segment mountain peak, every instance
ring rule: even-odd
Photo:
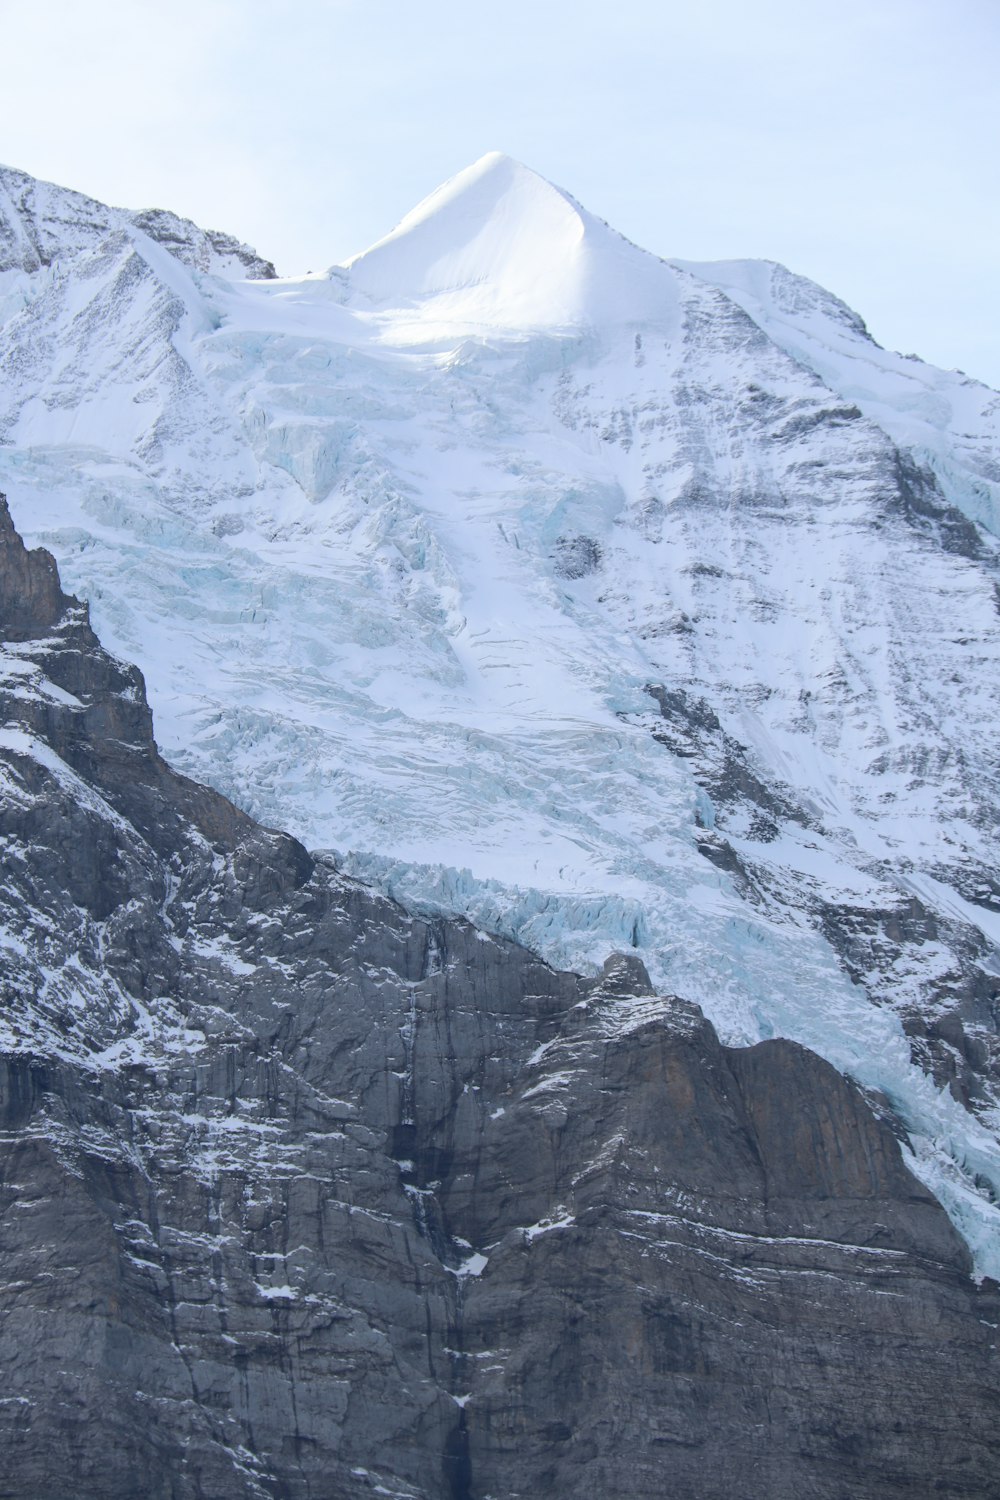
[[[415,314],[422,333],[471,332],[478,328],[549,329],[606,321],[628,315],[628,306],[642,302],[645,319],[649,316],[648,286],[636,297],[636,285],[654,273],[660,300],[672,274],[659,262],[622,238],[563,191],[530,168],[499,152],[490,152],[445,182],[419,203],[387,236],[346,264],[352,288],[377,307],[399,309],[411,323]]]

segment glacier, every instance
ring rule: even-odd
[[[463,914],[563,965],[594,973],[613,949],[635,949],[660,990],[697,1002],[728,1043],[791,1036],[851,1075],[907,1129],[916,1169],[966,1235],[981,1273],[1000,1276],[1000,1105],[996,1090],[1000,1012],[1000,766],[996,745],[1000,635],[1000,397],[980,384],[877,347],[859,317],[823,289],[768,262],[669,263],[637,248],[529,168],[493,153],[445,184],[367,252],[323,274],[281,279],[252,249],[163,213],[130,214],[0,168],[0,483],[24,538],[55,553],[66,587],[90,600],[95,626],[109,647],[143,667],[163,753],[180,769],[418,909]]]

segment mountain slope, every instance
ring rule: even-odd
[[[918,468],[929,468],[947,500],[996,535],[1000,530],[1000,395],[958,371],[941,371],[912,355],[900,355],[880,347],[869,336],[862,321],[841,302],[810,281],[770,262],[675,263],[725,291],[783,348],[847,400],[855,400],[865,415],[878,423]]]
[[[112,646],[143,664],[165,748],[180,767],[423,909],[466,914],[559,962],[598,968],[611,949],[633,948],[659,986],[699,1003],[730,1043],[781,1034],[805,1043],[889,1101],[911,1135],[918,1169],[947,1205],[985,1271],[999,1272],[997,1093],[998,954],[998,541],[989,529],[991,400],[949,376],[911,367],[937,401],[916,437],[904,424],[909,363],[877,349],[837,301],[780,271],[669,265],[637,249],[528,169],[494,155],[459,175],[350,266],[295,281],[233,281],[188,264],[125,216],[80,237],[76,195],[38,188],[29,241],[64,246],[47,268],[23,256],[6,274],[0,405],[0,475],[25,534],[50,546]]]
[[[204,231],[190,221],[160,209],[136,213],[108,207],[84,195],[37,180],[24,173],[5,167],[0,168],[0,273],[15,270],[30,273],[64,263],[67,258],[94,249],[116,231],[132,232],[139,230],[152,241],[163,245],[184,264],[199,271],[242,278],[274,278],[274,267],[232,236],[216,231]]]
[[[665,1482],[701,1500],[726,1500],[749,1482],[773,1500],[802,1495],[896,1500],[930,1484],[939,1495],[986,1495],[996,1470],[996,1286],[972,1283],[968,1252],[938,1204],[906,1168],[897,1137],[833,1069],[790,1041],[726,1050],[696,1009],[675,997],[655,997],[636,958],[617,954],[595,980],[555,971],[524,950],[453,920],[427,921],[386,900],[171,770],[157,754],[140,675],[102,650],[82,605],[63,594],[51,556],[24,550],[0,501],[0,821],[5,873],[0,912],[5,941],[0,1043],[0,1345],[3,1493],[23,1499],[279,1500],[380,1495],[435,1500],[518,1494],[662,1496]]]

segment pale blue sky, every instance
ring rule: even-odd
[[[165,206],[248,239],[287,273],[324,267],[380,236],[432,187],[489,149],[503,150],[530,164],[647,249],[685,259],[769,256],[821,281],[861,312],[880,341],[1000,385],[1000,88],[1000,0],[658,0],[459,4],[449,0],[175,0],[52,0],[36,7],[0,0],[6,67],[0,107],[0,160],[127,207]]]

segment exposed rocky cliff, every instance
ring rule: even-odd
[[[729,1050],[693,1006],[655,1003],[639,961],[621,955],[595,980],[557,972],[523,949],[458,922],[424,920],[372,892],[168,768],[156,750],[141,675],[101,650],[83,605],[63,594],[51,556],[24,550],[4,507],[0,525],[2,967],[0,1017],[0,1495],[7,1500],[230,1500],[331,1500],[377,1494],[449,1500],[575,1495],[766,1500],[995,1494],[997,1288],[970,1280],[968,1253],[943,1211],[907,1168],[897,1135],[834,1069],[790,1041]]]

